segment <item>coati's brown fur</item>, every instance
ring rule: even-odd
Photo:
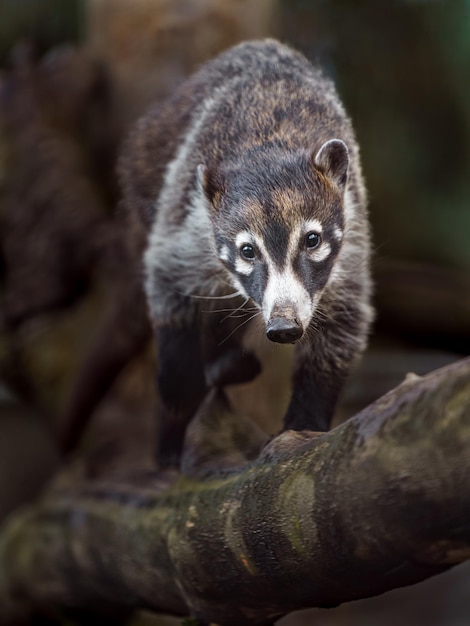
[[[239,44],[205,65],[166,102],[138,123],[121,160],[121,177],[125,205],[130,215],[138,216],[136,236],[142,246],[144,279],[149,311],[157,339],[159,367],[158,381],[161,405],[161,452],[169,458],[179,454],[186,424],[210,386],[248,379],[258,373],[258,361],[243,349],[242,338],[250,315],[258,325],[257,332],[275,342],[296,343],[292,398],[285,419],[285,429],[327,430],[340,390],[352,364],[364,348],[371,319],[369,264],[369,235],[365,191],[354,132],[333,85],[300,54],[272,39]],[[206,314],[209,304],[220,313]]]

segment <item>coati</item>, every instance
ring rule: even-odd
[[[338,395],[353,362],[364,349],[371,320],[369,260],[370,248],[365,190],[356,139],[349,120],[332,83],[301,54],[274,40],[244,42],[207,63],[167,100],[141,120],[129,140],[119,166],[126,210],[139,219],[133,224],[143,247],[144,285],[158,350],[158,387],[160,398],[160,450],[163,458],[177,458],[182,445],[186,425],[210,386],[251,379],[260,371],[256,357],[243,349],[243,333],[251,323],[272,342],[295,343],[292,397],[284,421],[284,429],[328,430]]]

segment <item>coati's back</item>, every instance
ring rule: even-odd
[[[357,144],[348,118],[332,84],[301,55],[274,40],[243,43],[206,64],[169,99],[138,124],[120,164],[125,203],[131,212],[140,214],[140,245],[144,250],[145,287],[152,320],[156,328],[161,361],[160,392],[169,414],[185,423],[211,383],[225,381],[227,373],[214,375],[207,362],[218,358],[214,352],[235,349],[227,337],[205,350],[196,298],[225,297],[225,308],[240,310],[255,305],[264,320],[266,337],[274,342],[297,343],[293,394],[286,420],[287,428],[327,428],[339,390],[352,362],[364,348],[370,321],[369,237],[365,195]],[[172,381],[162,382],[172,363],[177,371],[187,370],[187,383],[197,388],[183,410],[178,409]],[[192,377],[198,367],[202,371],[197,384]],[[220,354],[218,362],[229,362]]]
[[[341,135],[347,143],[351,154],[352,168],[349,186],[354,193],[353,202],[365,203],[365,195],[357,155],[357,144],[349,122],[332,83],[300,54],[274,40],[263,40],[239,44],[205,65],[179,88],[173,96],[155,108],[139,121],[126,146],[120,164],[120,177],[125,203],[133,214],[136,208],[147,227],[153,222],[157,198],[163,184],[168,165],[189,132],[196,132],[201,136],[197,144],[204,145],[205,157],[211,160],[208,166],[237,155],[239,150],[263,141],[276,140],[289,147],[317,148],[327,139]],[[204,116],[204,126],[197,122]]]

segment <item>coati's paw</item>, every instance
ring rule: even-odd
[[[322,437],[326,433],[322,432],[305,430],[300,431],[292,430],[286,430],[270,439],[264,447],[260,454],[260,458],[268,460],[273,460],[282,455],[289,454],[300,448],[309,445],[313,441]]]
[[[258,359],[253,353],[234,348],[229,351],[224,353],[221,357],[207,365],[205,369],[205,379],[208,387],[223,387],[228,385],[239,384],[249,382],[257,377],[261,371],[261,365]]]

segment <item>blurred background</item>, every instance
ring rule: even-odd
[[[138,265],[120,216],[115,168],[121,144],[132,124],[154,102],[163,98],[202,62],[240,40],[273,35],[301,50],[333,77],[357,131],[368,188],[373,231],[377,318],[369,350],[347,388],[337,419],[344,419],[398,384],[407,372],[425,373],[470,353],[470,80],[470,3],[463,0],[395,0],[386,3],[369,0],[25,0],[0,0],[0,518],[36,496],[63,463],[64,453],[77,448],[86,458],[89,477],[152,467],[155,436],[154,354],[139,283]],[[464,565],[420,585],[326,611],[313,610],[284,618],[283,626],[314,624],[321,626],[413,625],[458,626],[468,623],[470,614],[470,567]],[[231,393],[235,403],[274,433],[287,399],[286,368],[271,365],[257,386],[235,387]],[[177,624],[140,615],[135,624]]]

